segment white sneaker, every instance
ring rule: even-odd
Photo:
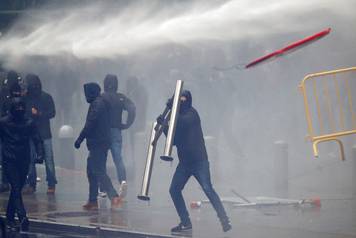
[[[98,193],[98,197],[104,198],[107,197],[107,193],[105,192],[99,191]]]
[[[127,183],[126,181],[122,181],[120,186],[119,193],[119,197],[121,198],[125,198],[127,194]]]

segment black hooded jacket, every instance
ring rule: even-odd
[[[21,97],[22,91],[21,87],[18,83],[14,83],[9,90],[9,96],[8,94],[4,100],[3,104],[1,108],[1,116],[5,116],[9,114],[9,111],[11,106],[12,98],[19,97]]]
[[[33,74],[29,74],[26,76],[27,92],[25,99],[27,111],[26,109],[26,116],[33,118],[35,122],[38,127],[42,139],[47,139],[52,138],[51,130],[50,125],[50,119],[54,118],[56,113],[55,109],[55,105],[53,99],[51,95],[43,91],[42,88],[41,82],[38,76]],[[34,108],[38,111],[38,115],[32,115],[32,108]]]
[[[192,97],[190,91],[184,90],[181,95],[186,97],[188,99],[181,103],[176,127],[174,140],[174,144],[177,148],[178,156],[181,163],[188,165],[194,164],[202,160],[207,160],[208,158],[203,135],[200,118],[198,112],[192,106]]]
[[[95,83],[88,83],[84,85],[84,90],[87,101],[90,105],[88,111],[85,125],[80,134],[78,139],[82,142],[85,138],[89,152],[93,148],[100,146],[105,148],[109,148],[110,144],[110,129],[109,110],[109,106],[107,102],[103,98],[100,94],[100,86]]]
[[[38,156],[43,158],[43,151],[44,153],[43,144],[40,135],[35,124],[33,120],[25,117],[25,102],[19,97],[11,99],[10,113],[6,116],[0,119],[0,135],[2,142],[2,152],[3,160],[7,162],[24,163],[29,163],[31,158],[30,157],[30,145],[29,143],[30,139],[34,142],[36,150]],[[17,113],[19,112],[18,107],[24,112]]]
[[[5,116],[6,115],[6,111],[8,111],[9,107],[9,98],[11,98],[11,92],[16,86],[17,84],[19,87],[19,75],[14,71],[9,71],[5,80],[4,80],[0,94],[0,100],[1,116]]]
[[[118,85],[118,81],[116,75],[107,74],[104,80],[104,92],[101,96],[109,103],[110,107],[109,113],[110,115],[110,122],[111,128],[117,128],[122,130],[127,129],[132,125],[135,119],[136,109],[134,103],[128,98],[123,94],[117,93]],[[126,124],[122,122],[122,114],[124,110],[128,112]]]

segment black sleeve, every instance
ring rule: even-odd
[[[44,148],[43,141],[38,130],[37,126],[33,123],[31,123],[31,137],[33,141],[35,146],[36,152],[38,156],[43,158],[44,154]]]
[[[80,134],[79,137],[80,140],[84,140],[87,136],[89,132],[93,130],[93,127],[94,129],[96,125],[99,117],[104,110],[105,109],[105,105],[103,101],[101,100],[96,100],[90,104],[87,116],[85,125]]]
[[[53,100],[52,96],[48,95],[46,95],[44,99],[44,106],[43,111],[40,112],[40,117],[47,118],[45,119],[50,119],[54,118],[56,114],[54,101]]]
[[[129,98],[125,97],[123,105],[124,110],[126,110],[128,114],[126,124],[123,124],[121,129],[128,129],[133,123],[135,119],[136,115],[136,109],[135,105]]]

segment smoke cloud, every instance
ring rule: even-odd
[[[352,1],[332,1],[312,0],[306,1],[252,0],[232,0],[230,1],[196,1],[180,4],[176,2],[168,3],[163,3],[159,1],[140,1],[126,5],[120,4],[112,5],[96,1],[88,5],[53,8],[49,7],[42,11],[35,10],[22,18],[12,30],[0,38],[0,54],[12,57],[35,55],[49,56],[65,54],[71,54],[79,58],[111,58],[121,55],[126,55],[153,47],[169,43],[186,44],[203,41],[222,41],[237,40],[266,37],[277,34],[287,34],[293,32],[316,30],[320,25],[321,19],[325,19],[323,28],[328,27],[330,23],[330,17],[340,17],[348,19],[354,15],[352,11]]]

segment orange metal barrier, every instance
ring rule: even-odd
[[[356,95],[356,67],[349,68],[323,72],[307,75],[303,80],[299,86],[304,99],[305,111],[308,128],[308,138],[313,142],[313,152],[315,157],[318,157],[318,144],[322,142],[331,141],[336,141],[340,148],[340,156],[342,160],[345,160],[344,148],[342,142],[339,137],[347,135],[356,134],[356,108],[354,108]],[[352,97],[354,94],[354,100]]]

